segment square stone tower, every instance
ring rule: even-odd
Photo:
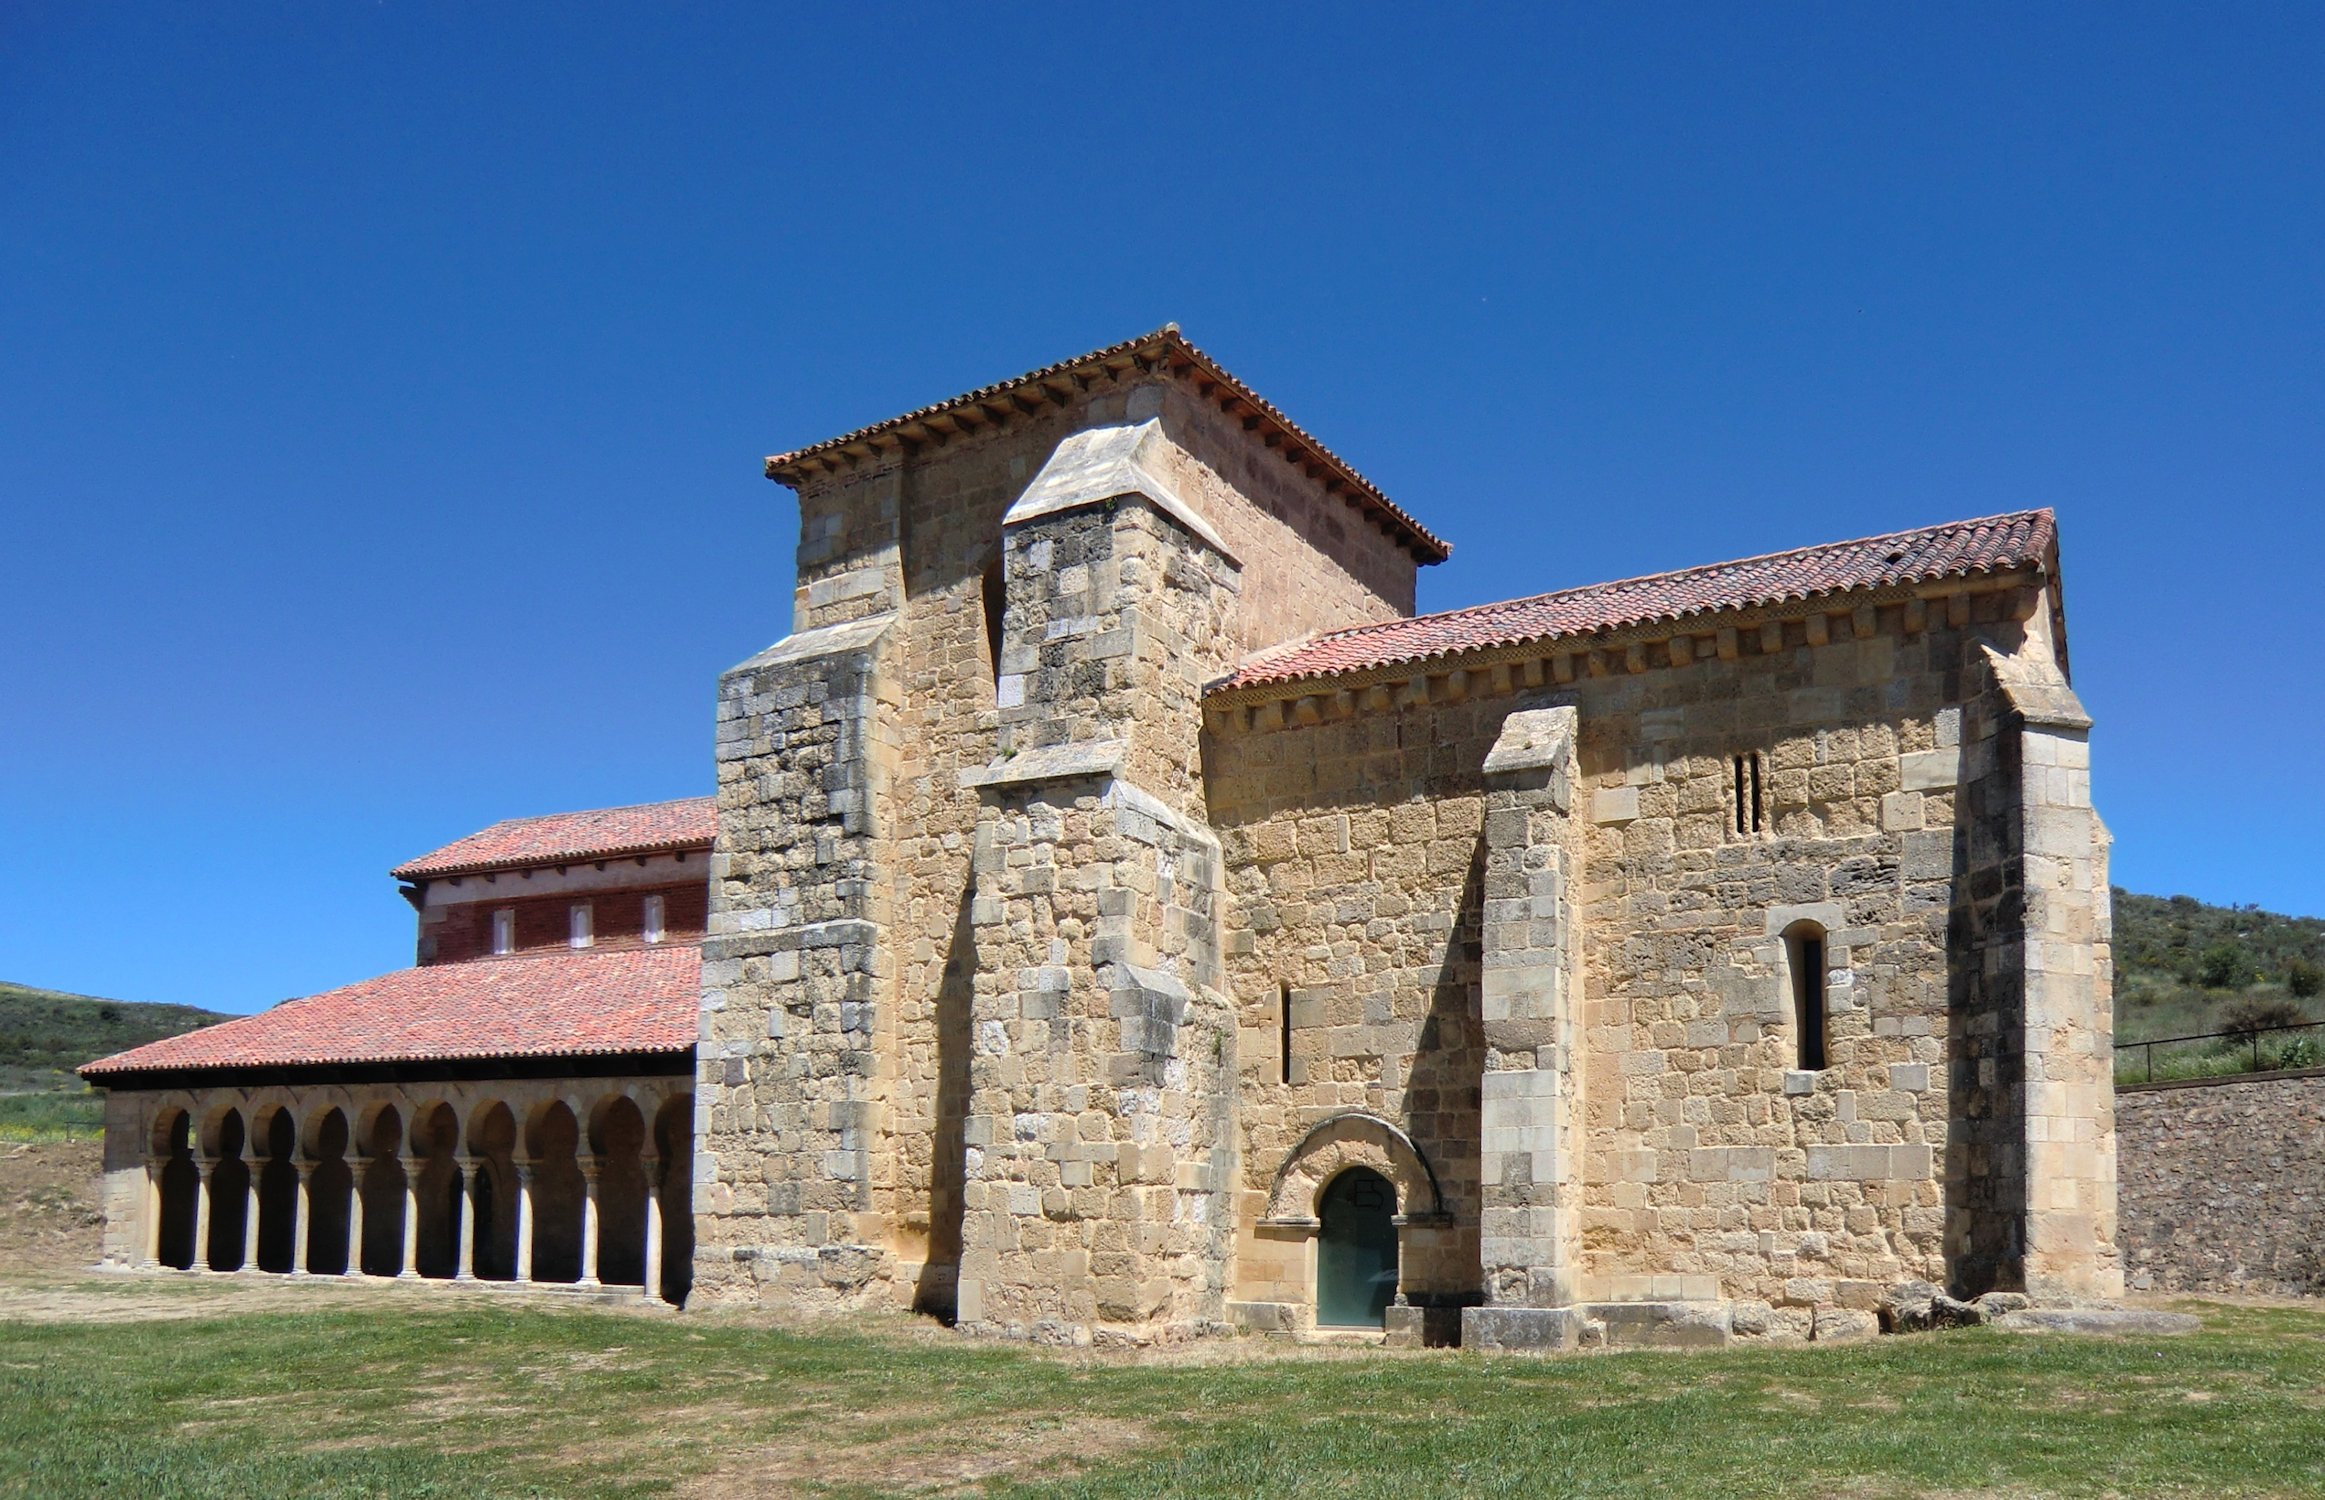
[[[1253,652],[1318,631],[1410,615],[1415,569],[1447,549],[1272,408],[1169,329],[768,463],[801,497],[795,633],[725,675],[719,695],[719,805],[700,1058],[697,1297],[894,1301],[955,1315],[965,1324],[1063,1341],[1164,1336],[1222,1323],[1233,1220],[1236,1027],[1223,983],[1220,848],[1204,813],[1201,694]]]

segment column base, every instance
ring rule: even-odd
[[[1572,1350],[1580,1346],[1584,1316],[1576,1307],[1546,1308],[1480,1306],[1461,1309],[1461,1345],[1466,1349],[1511,1352],[1542,1353]]]

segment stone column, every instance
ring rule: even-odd
[[[363,1276],[362,1262],[365,1222],[363,1193],[365,1170],[369,1164],[359,1156],[348,1160],[351,1170],[351,1190],[348,1211],[348,1247],[343,1274],[350,1276]]]
[[[473,1269],[477,1218],[476,1206],[473,1200],[474,1160],[465,1154],[455,1154],[453,1163],[461,1214],[456,1281],[469,1282],[476,1280]]]
[[[253,1156],[249,1161],[247,1176],[247,1203],[244,1230],[245,1244],[241,1270],[246,1273],[258,1271],[261,1192],[263,1173],[259,1158]]]
[[[1574,815],[1577,711],[1562,707],[1511,712],[1485,762],[1485,859],[1480,1010],[1488,1052],[1481,1082],[1481,1256],[1488,1306],[1464,1309],[1464,1342],[1511,1348],[1567,1348],[1579,1337],[1580,1319],[1572,1307],[1578,1293],[1582,1134],[1574,973],[1577,942],[1573,888],[1579,876],[1581,843]]]
[[[308,1274],[310,1241],[314,1222],[312,1188],[312,1176],[315,1163],[298,1158],[294,1163],[298,1181],[293,1199],[292,1246],[293,1252],[291,1274],[301,1276]]]
[[[197,1172],[195,1239],[191,1267],[202,1272],[213,1269],[210,1258],[210,1235],[212,1220],[212,1197],[219,1158],[204,1159],[198,1152],[195,1157]]]
[[[646,1183],[645,1224],[646,1229],[644,1267],[642,1278],[642,1295],[649,1302],[660,1298],[661,1263],[663,1252],[663,1225],[659,1186],[660,1159],[652,1154],[642,1154],[640,1160]]]
[[[599,1286],[599,1191],[601,1163],[595,1156],[579,1158],[578,1164],[585,1182],[581,1274],[578,1285],[594,1288]]]
[[[404,1175],[404,1212],[401,1257],[396,1276],[400,1279],[417,1279],[417,1245],[419,1210],[418,1186],[424,1157],[401,1155],[398,1160]]]
[[[530,1160],[519,1160],[514,1163],[518,1178],[516,1244],[513,1280],[520,1284],[529,1284],[532,1279],[532,1270],[535,1217],[534,1189],[535,1181],[535,1163]]]
[[[161,1160],[149,1154],[146,1161],[145,1224],[145,1253],[140,1263],[142,1269],[158,1269],[161,1236],[163,1231],[161,1178],[164,1164]]]

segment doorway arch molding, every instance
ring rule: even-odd
[[[1262,1225],[1269,1228],[1314,1230],[1322,1193],[1332,1180],[1351,1167],[1367,1167],[1387,1180],[1396,1192],[1399,1224],[1440,1225],[1451,1223],[1435,1170],[1409,1135],[1389,1120],[1365,1111],[1346,1111],[1326,1117],[1310,1128],[1286,1155],[1271,1184]]]

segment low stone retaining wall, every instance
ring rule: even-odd
[[[2118,1089],[2119,1235],[2128,1283],[2135,1290],[2223,1291],[2286,1295],[2325,1295],[2325,1069],[2295,1073]]]

